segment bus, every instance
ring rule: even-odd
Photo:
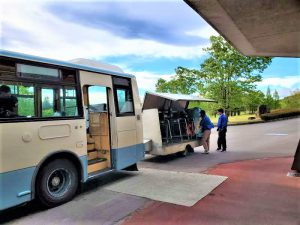
[[[2,50],[0,54],[0,211],[36,199],[48,207],[53,207],[71,200],[75,195],[80,184],[108,172],[125,168],[135,164],[144,157],[144,151],[141,106],[135,77],[125,73],[117,67],[101,65],[95,61],[81,60],[70,62],[61,61]]]

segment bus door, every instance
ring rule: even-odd
[[[114,121],[112,115],[113,105],[113,101],[111,86],[111,77],[99,74],[95,74],[83,71],[84,75],[81,74],[81,81],[83,96],[83,100],[84,112],[86,123],[87,147],[88,166],[87,171],[89,176],[108,170],[112,168],[111,157],[111,146],[112,142],[110,136],[114,136],[111,132],[111,128]]]
[[[115,169],[121,169],[133,165],[143,157],[140,157],[138,143],[141,142],[137,131],[138,123],[141,119],[136,116],[138,112],[136,112],[135,104],[137,104],[134,94],[138,92],[132,89],[132,79],[128,78],[120,77],[113,77],[113,85],[115,101],[116,115],[116,125],[117,135],[118,139],[117,148],[113,149],[113,161]]]

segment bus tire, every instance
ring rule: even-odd
[[[38,175],[37,181],[36,190],[37,197],[43,205],[50,208],[64,203],[72,199],[76,193],[78,186],[78,174],[77,170],[74,165],[70,160],[66,159],[55,159],[44,166],[41,170]]]

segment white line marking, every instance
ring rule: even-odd
[[[264,135],[273,136],[286,136],[289,134],[281,133],[268,133]]]

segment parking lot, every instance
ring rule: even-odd
[[[159,157],[147,155],[145,160],[138,164],[138,168],[150,168],[158,170],[187,172],[192,173],[205,173],[228,176],[228,180],[219,186],[209,195],[191,208],[167,203],[157,202],[149,199],[107,190],[104,186],[118,180],[126,179],[128,175],[117,172],[105,175],[98,179],[90,182],[83,186],[81,192],[71,202],[52,209],[43,209],[35,202],[8,210],[0,214],[0,223],[11,224],[131,224],[200,224],[199,220],[203,220],[201,224],[220,224],[223,218],[229,224],[297,224],[300,218],[297,212],[297,203],[295,193],[300,192],[299,178],[287,178],[286,174],[290,169],[291,163],[300,135],[300,118],[288,120],[250,125],[232,126],[228,128],[228,152],[223,153],[215,151],[216,147],[217,132],[213,130],[211,138],[211,151],[209,155],[202,154],[202,147],[195,149],[195,152],[185,157],[178,157],[174,155]],[[255,204],[260,198],[265,205],[258,208],[259,204]],[[249,205],[244,208],[245,201],[249,201]],[[212,196],[217,196],[212,202]],[[257,219],[251,221],[248,217]],[[279,214],[277,217],[269,216]],[[271,196],[273,190],[275,195]],[[280,196],[280,192],[285,195]]]

